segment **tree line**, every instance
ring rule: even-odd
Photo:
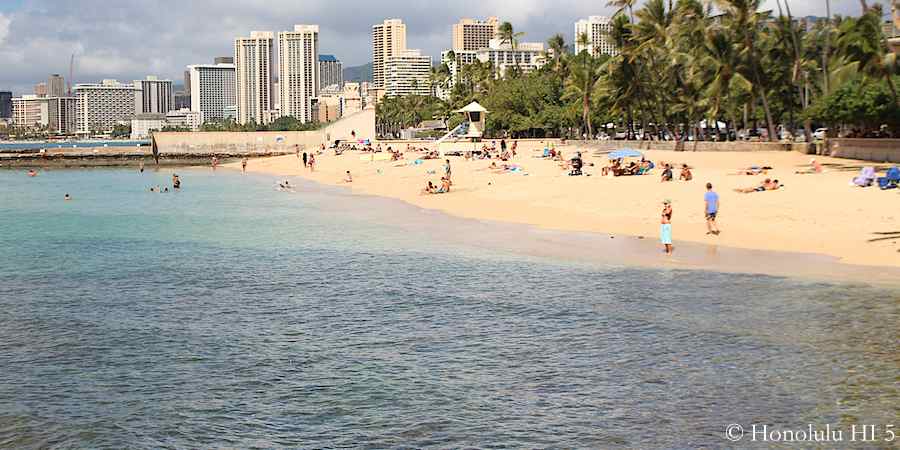
[[[488,109],[488,130],[496,136],[503,134],[519,137],[596,136],[599,131],[617,131],[633,137],[681,139],[736,139],[740,130],[761,130],[771,141],[779,138],[782,127],[810,137],[814,127],[842,128],[860,133],[900,133],[900,102],[897,91],[900,69],[882,30],[882,7],[861,1],[862,13],[859,17],[830,16],[810,24],[793,17],[788,0],[776,0],[776,11],[761,11],[762,0],[649,0],[636,10],[634,0],[614,0],[610,3],[618,8],[606,37],[618,48],[614,56],[587,50],[572,55],[562,34],[548,40],[543,68],[527,73],[513,69],[501,74],[489,63],[476,62],[462,67],[456,83],[449,90],[450,72],[445,63],[431,71],[432,91],[450,90],[446,101],[433,97],[415,96],[386,98],[377,105],[377,125],[379,133],[388,137],[428,119],[448,117],[453,127],[461,119],[452,113],[475,99]],[[501,26],[501,39],[514,45],[521,35],[507,22]],[[586,35],[576,37],[585,48],[590,46]]]

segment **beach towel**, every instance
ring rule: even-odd
[[[895,166],[888,170],[885,177],[878,178],[878,183],[879,187],[883,190],[897,188],[900,183],[900,170]]]
[[[867,187],[872,185],[877,178],[874,167],[868,166],[862,168],[860,174],[856,177],[852,181],[854,185],[861,187]]]

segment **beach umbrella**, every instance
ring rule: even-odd
[[[609,159],[612,160],[632,157],[635,158],[640,158],[644,156],[641,152],[628,148],[612,151],[608,155]]]

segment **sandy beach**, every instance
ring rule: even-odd
[[[347,186],[355,192],[399,199],[423,208],[434,209],[465,218],[528,224],[549,229],[594,232],[658,240],[661,203],[670,198],[674,206],[673,229],[676,256],[679,241],[726,247],[828,255],[848,264],[900,267],[900,238],[868,242],[887,233],[900,231],[900,198],[897,190],[880,191],[877,187],[863,188],[848,185],[861,167],[874,163],[824,157],[818,159],[825,171],[817,174],[795,174],[809,168],[810,156],[792,152],[686,152],[644,151],[647,158],[657,163],[688,164],[693,170],[694,181],[661,182],[658,167],[650,175],[621,177],[601,176],[600,168],[608,164],[606,156],[584,153],[586,177],[569,177],[556,161],[538,158],[538,150],[520,148],[518,156],[508,163],[520,165],[526,173],[496,173],[489,169],[491,161],[450,157],[453,176],[452,193],[439,195],[421,195],[421,190],[429,179],[439,185],[444,160],[426,160],[416,166],[417,153],[406,153],[403,161],[373,161],[371,153],[346,152],[338,157],[331,151],[317,157],[315,172],[304,169],[295,155],[249,161],[248,171],[278,176],[299,176],[326,184]],[[718,236],[707,235],[703,198],[707,181],[712,183],[721,200],[718,223],[722,233]],[[766,178],[779,179],[784,186],[781,190],[743,194],[733,190],[755,186]],[[764,175],[734,175],[741,167],[770,166],[774,168]],[[560,147],[568,159],[579,148],[575,145]],[[348,169],[354,180],[348,184],[343,181]],[[240,162],[228,165],[239,170]]]

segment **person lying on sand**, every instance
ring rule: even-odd
[[[767,166],[761,166],[763,167],[756,166],[752,166],[747,168],[741,169],[737,172],[729,175],[754,175],[767,174],[768,170],[772,170],[774,168]]]
[[[744,193],[760,192],[769,191],[773,191],[778,189],[782,187],[778,180],[772,180],[767,178],[761,183],[757,186],[748,188],[741,188],[735,189],[735,192]]]
[[[420,195],[434,194],[436,190],[436,188],[432,182],[428,181],[425,187],[421,192]]]
[[[691,172],[689,167],[685,164],[683,164],[682,167],[679,178],[679,180],[687,181],[691,181],[692,179],[692,172]]]
[[[818,174],[823,172],[822,165],[815,159],[811,159],[809,165],[810,167],[804,170],[795,171],[795,174]]]

